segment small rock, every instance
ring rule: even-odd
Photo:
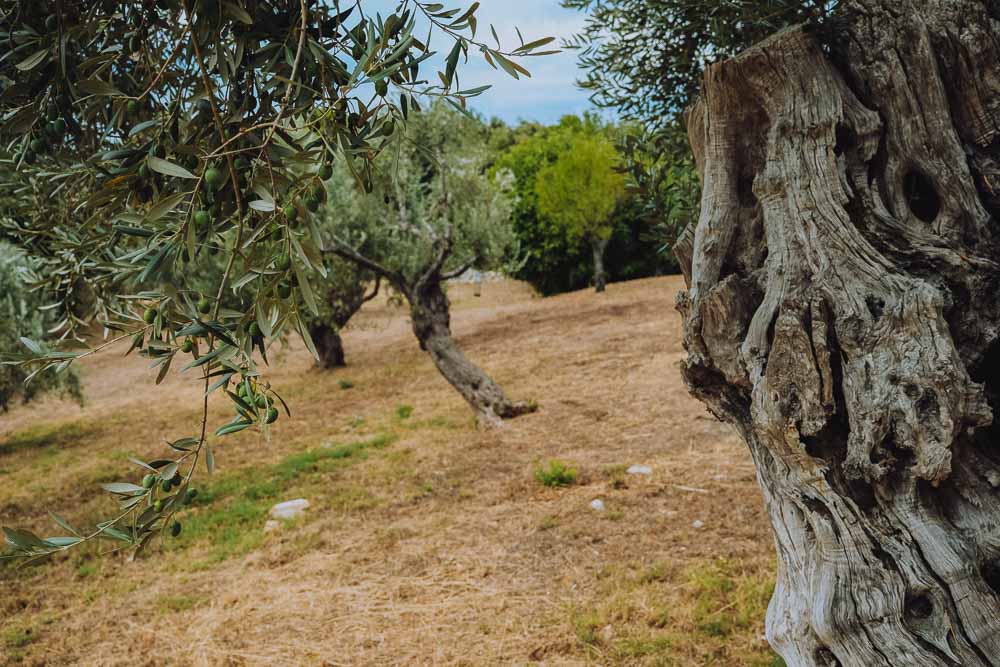
[[[987,481],[995,488],[1000,487],[1000,474],[996,470],[990,471],[986,474]]]
[[[692,527],[696,529],[700,529],[704,526],[704,522],[700,520],[696,520],[692,522]]]
[[[293,519],[301,515],[310,505],[309,501],[305,499],[296,499],[277,504],[271,508],[269,515],[276,519]]]
[[[605,511],[606,507],[602,500],[598,499],[591,500],[590,507],[596,511],[601,512]]]
[[[648,466],[642,465],[632,465],[626,470],[627,474],[636,475],[652,475],[652,468]]]
[[[271,532],[278,529],[281,525],[279,521],[273,520],[268,520],[264,526],[264,532]]]

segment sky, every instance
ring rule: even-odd
[[[578,114],[591,109],[587,93],[574,86],[578,73],[575,51],[565,51],[556,55],[522,59],[518,61],[532,74],[530,79],[515,80],[501,70],[493,70],[477,51],[472,51],[467,64],[460,64],[459,75],[464,89],[490,84],[494,86],[477,98],[470,100],[470,106],[488,118],[498,117],[512,124],[524,119],[552,124],[565,114]],[[480,24],[477,39],[482,38],[495,47],[489,31],[489,23],[494,24],[505,50],[519,46],[515,26],[519,28],[526,42],[549,36],[557,37],[554,47],[584,26],[583,13],[560,8],[558,0],[480,0],[480,7],[476,14]],[[379,11],[384,18],[396,5],[396,0],[363,0],[366,12]],[[437,0],[449,8],[458,7],[466,8],[472,3],[468,0]],[[447,52],[452,44],[443,42],[432,43],[432,50]],[[437,78],[432,69],[426,73]]]

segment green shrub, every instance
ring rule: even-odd
[[[341,379],[338,383],[340,390],[347,390],[353,388],[355,384],[351,380],[347,379]]]
[[[562,461],[554,460],[550,460],[546,466],[541,466],[535,470],[535,478],[546,487],[564,487],[574,484],[577,478],[577,470]]]

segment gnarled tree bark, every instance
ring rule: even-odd
[[[701,97],[689,114],[689,131],[704,186],[700,218],[676,247],[689,289],[678,296],[687,354],[682,372],[692,391],[719,417],[735,426],[749,446],[774,529],[779,579],[767,614],[767,637],[789,666],[1000,665],[1000,431],[993,418],[1000,392],[1000,86],[1000,6],[991,0],[846,0],[845,19],[827,48],[805,29],[788,29],[736,58],[708,67]]]
[[[421,280],[415,287],[406,290],[405,294],[410,304],[412,328],[423,350],[427,351],[440,373],[463,397],[476,413],[481,423],[492,426],[500,425],[502,419],[509,419],[535,411],[533,404],[522,402],[512,402],[496,382],[467,358],[453,339],[450,327],[450,304],[439,279]]]

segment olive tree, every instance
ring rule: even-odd
[[[767,638],[790,667],[1000,665],[1000,458],[997,454],[1000,354],[1000,309],[997,299],[1000,215],[1000,3],[984,0],[843,0],[830,21],[785,29],[736,56],[708,64],[686,123],[703,185],[700,216],[676,245],[688,287],[679,297],[687,358],[681,370],[690,388],[717,416],[733,425],[749,446],[774,530],[778,559],[778,583],[767,613]],[[678,43],[683,35],[671,34],[663,42]]]
[[[38,281],[38,277],[24,253],[5,243],[0,242],[0,357],[13,353],[24,346],[23,340],[30,340],[40,354],[49,351],[48,331],[58,324],[52,310],[44,308],[48,305],[45,292],[30,289],[31,284]],[[46,372],[35,378],[29,378],[27,370],[13,363],[0,363],[0,412],[6,412],[12,402],[19,399],[25,403],[44,391],[59,391],[78,399],[82,397],[78,377],[72,368],[62,373]]]
[[[305,322],[317,353],[317,366],[328,369],[346,366],[346,357],[340,332],[366,303],[378,296],[382,277],[355,263],[327,254],[322,261],[327,276],[317,286],[317,299],[318,315],[306,314]]]
[[[599,134],[581,135],[574,137],[567,149],[555,162],[539,171],[536,181],[539,211],[560,226],[570,238],[582,238],[590,245],[593,257],[595,291],[599,293],[606,291],[606,276],[604,266],[604,254],[613,230],[611,216],[624,193],[624,178],[618,170],[620,159],[612,142]]]
[[[495,30],[479,31],[476,2],[466,8],[413,0],[400,0],[388,16],[366,12],[365,3],[330,0],[57,0],[14,0],[0,5],[0,37],[6,48],[0,64],[0,233],[38,264],[38,290],[49,290],[60,325],[54,333],[83,347],[46,354],[35,341],[27,341],[19,369],[59,369],[122,341],[154,363],[158,383],[175,364],[202,377],[201,419],[169,442],[169,455],[151,462],[136,461],[138,479],[103,485],[120,502],[116,514],[89,530],[59,520],[64,536],[42,539],[27,530],[3,528],[15,556],[37,557],[61,551],[91,539],[108,538],[139,550],[161,532],[182,530],[175,516],[190,498],[198,461],[213,468],[208,403],[217,395],[233,406],[234,418],[213,428],[217,437],[251,428],[266,430],[287,407],[266,376],[266,341],[297,332],[315,352],[304,313],[320,314],[314,283],[326,273],[315,217],[323,182],[336,167],[350,169],[365,187],[373,187],[373,165],[398,136],[409,115],[434,97],[461,107],[486,88],[461,86],[458,66],[474,54],[516,78],[528,74],[519,60],[539,52],[550,38],[503,48]],[[224,269],[209,289],[195,283],[199,262],[221,261]],[[110,334],[99,344],[86,335],[97,322]],[[430,40],[445,47],[436,61]],[[223,305],[231,292],[239,308]]]
[[[478,121],[440,104],[412,118],[394,151],[389,167],[373,175],[374,186],[370,192],[358,187],[355,179],[344,170],[329,191],[326,225],[329,237],[328,251],[381,277],[408,302],[413,331],[422,349],[427,351],[440,372],[468,402],[482,422],[493,425],[534,409],[529,404],[512,402],[497,383],[467,358],[452,337],[449,302],[444,283],[474,268],[483,271],[501,268],[514,258],[517,246],[510,219],[511,201],[505,186],[486,174],[486,128]]]

